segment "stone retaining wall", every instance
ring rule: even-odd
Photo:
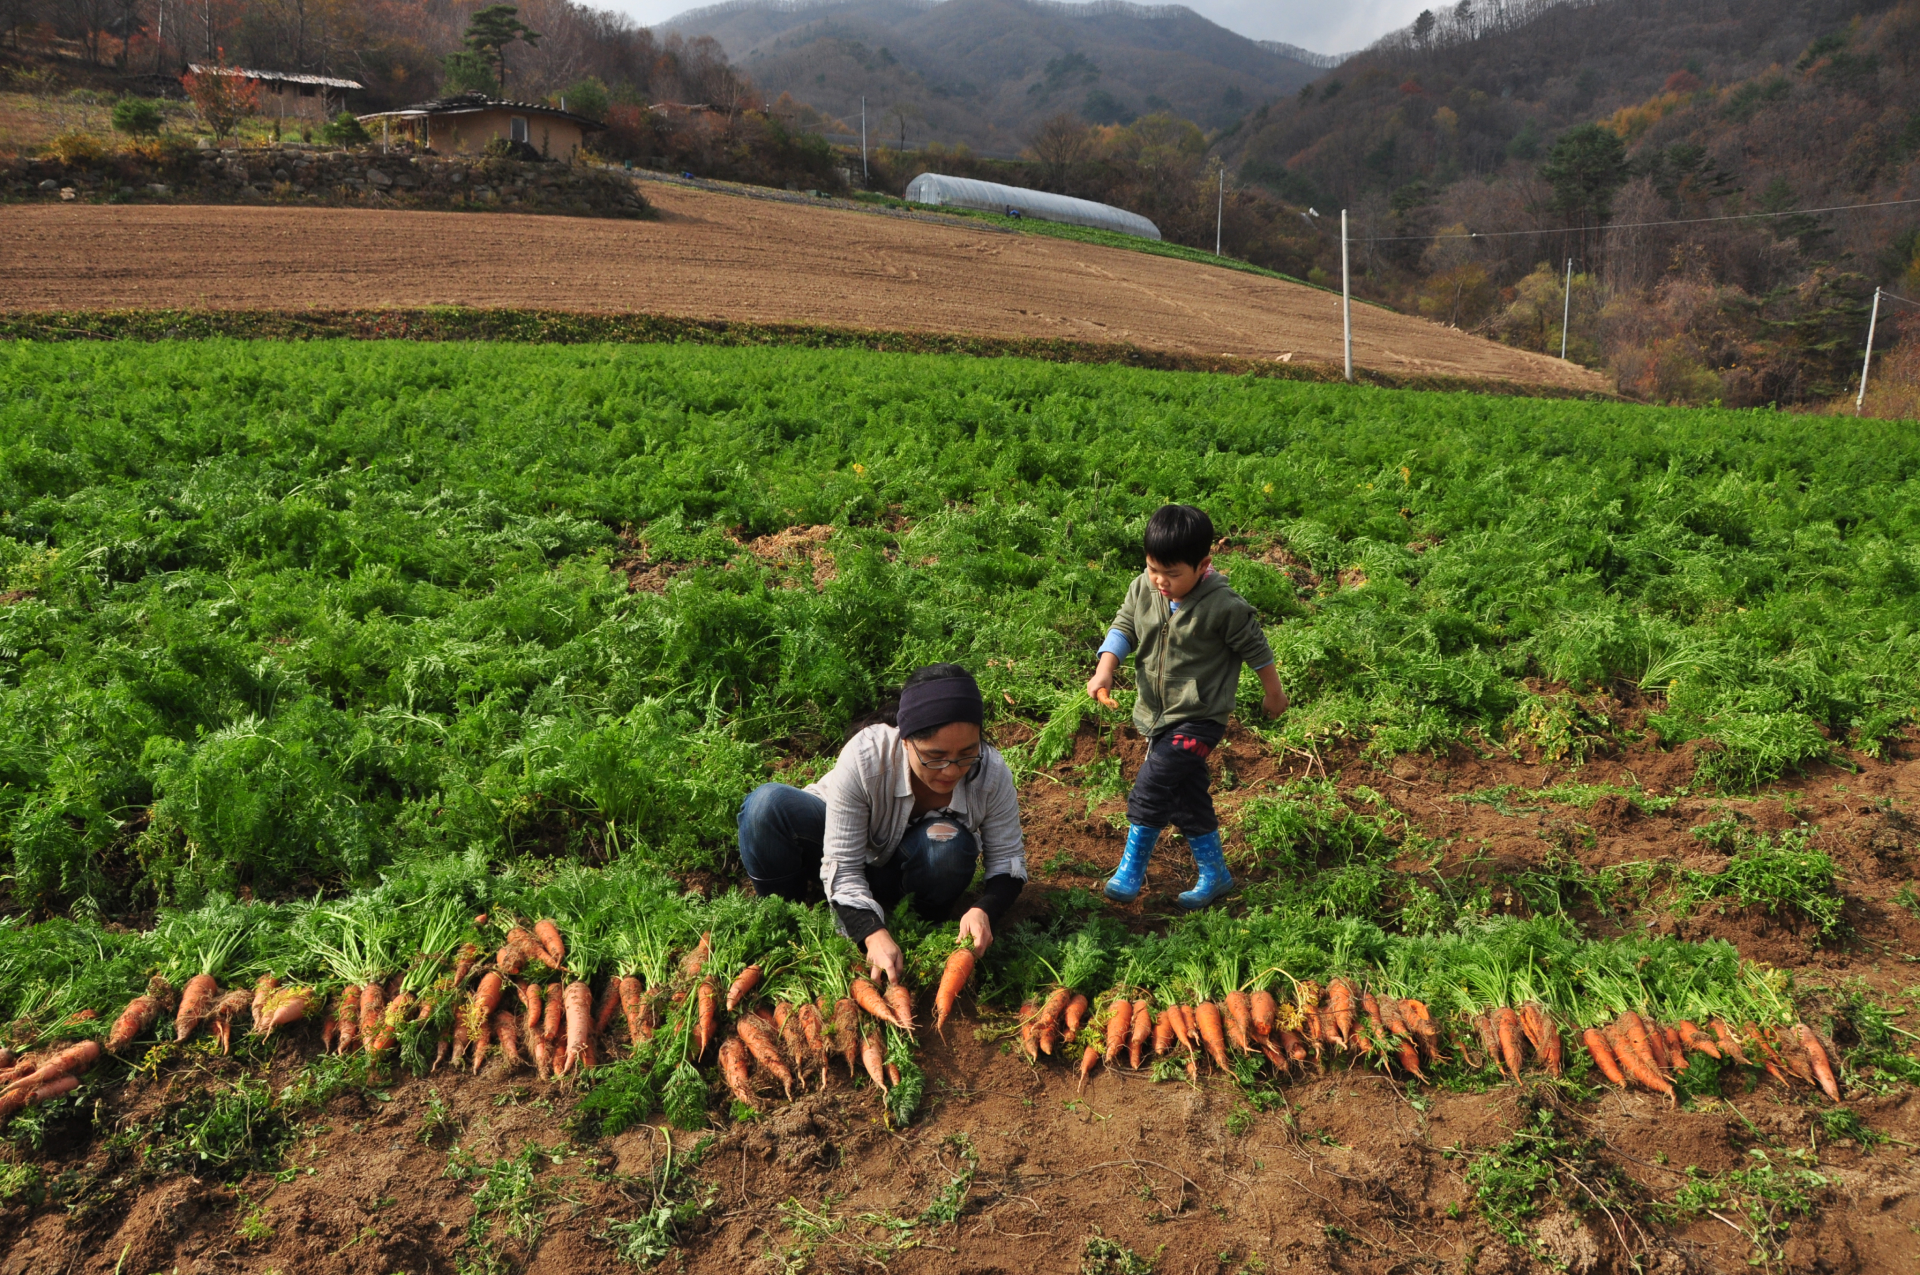
[[[299,204],[444,209],[498,210],[608,217],[645,217],[651,211],[630,178],[616,170],[517,159],[422,156],[286,144],[263,149],[173,150],[154,157],[118,152],[93,161],[65,162],[51,157],[0,159],[0,197],[9,202],[138,202]]]

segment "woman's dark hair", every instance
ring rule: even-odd
[[[1164,565],[1183,564],[1196,567],[1209,555],[1215,538],[1214,525],[1206,512],[1191,505],[1170,504],[1161,507],[1150,518],[1144,536],[1145,555]]]

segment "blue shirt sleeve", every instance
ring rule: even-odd
[[[1117,628],[1111,628],[1098,650],[1099,654],[1113,653],[1119,660],[1124,661],[1130,653],[1132,648],[1127,636]]]

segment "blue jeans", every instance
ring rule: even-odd
[[[745,870],[757,894],[804,902],[810,894],[819,897],[826,805],[823,799],[788,785],[768,782],[753,790],[738,815],[739,847]],[[883,864],[867,866],[866,873],[874,898],[889,910],[908,894],[913,895],[915,912],[932,922],[946,919],[974,876],[979,851],[974,836],[956,819],[931,815],[909,828],[891,857]]]

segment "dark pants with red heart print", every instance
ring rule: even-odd
[[[1225,724],[1204,720],[1179,723],[1150,741],[1147,756],[1135,778],[1127,803],[1130,824],[1152,828],[1177,827],[1183,835],[1193,837],[1216,831],[1219,825],[1209,791],[1210,778],[1205,759],[1225,734]]]

